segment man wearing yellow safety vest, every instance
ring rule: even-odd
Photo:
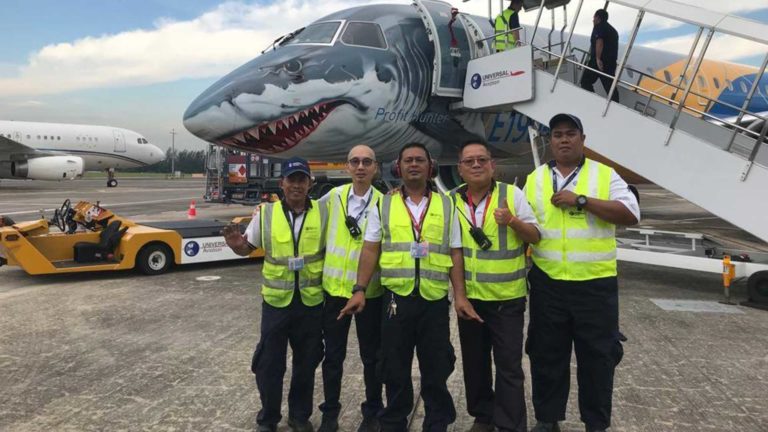
[[[519,12],[523,5],[523,0],[511,0],[509,7],[501,12],[496,18],[494,24],[496,36],[495,41],[495,51],[499,52],[515,48],[520,39],[519,30],[514,30],[520,28],[519,17]]]
[[[495,165],[486,143],[471,141],[464,145],[459,155],[459,174],[466,183],[455,190],[452,195],[456,208],[453,223],[460,224],[464,259],[466,294],[482,321],[458,320],[468,412],[475,420],[470,432],[491,432],[495,429],[507,432],[527,432],[527,421],[522,363],[524,317],[527,293],[526,266],[523,244],[539,242],[539,233],[534,215],[521,190],[515,186],[493,180]],[[496,369],[495,389],[493,384],[492,353]]]
[[[374,151],[369,146],[357,145],[350,150],[347,160],[347,168],[353,183],[334,188],[320,200],[326,202],[329,210],[329,228],[327,233],[326,252],[323,270],[323,286],[325,293],[325,302],[323,310],[323,334],[325,345],[325,354],[322,366],[323,385],[325,401],[319,406],[324,415],[318,432],[333,432],[338,430],[338,417],[341,409],[340,398],[343,369],[351,320],[351,316],[340,313],[353,294],[353,287],[357,280],[357,268],[370,212],[378,212],[378,203],[382,194],[371,185],[378,170]],[[378,414],[383,409],[382,394],[382,384],[376,375],[377,352],[380,346],[381,332],[381,307],[383,291],[376,273],[365,291],[366,308],[355,316],[356,331],[362,363],[365,388],[365,400],[361,406],[363,418],[357,432],[378,432]]]
[[[287,347],[289,342],[293,351],[292,375],[288,399],[289,415],[288,424],[293,432],[310,432],[314,429],[309,421],[312,411],[315,370],[323,357],[322,334],[322,275],[327,213],[325,206],[307,197],[312,182],[309,164],[303,159],[295,157],[282,163],[280,185],[284,195],[283,201],[265,204],[254,216],[242,236],[238,226],[228,225],[223,232],[227,243],[233,251],[240,255],[248,255],[254,248],[262,247],[264,251],[261,322],[261,336],[253,356],[251,368],[255,375],[262,406],[257,417],[258,431],[263,432],[275,432],[281,417],[283,378],[286,368]]]
[[[533,265],[528,276],[530,287],[530,318],[527,346],[531,364],[533,403],[537,424],[532,431],[539,432],[559,431],[558,421],[564,420],[569,391],[571,347],[575,347],[580,417],[588,432],[604,431],[610,426],[614,372],[623,355],[618,319],[618,297],[615,225],[635,225],[640,219],[639,203],[622,178],[610,167],[586,158],[583,153],[585,137],[581,121],[575,115],[559,114],[550,119],[552,161],[541,166],[528,176],[524,191],[541,228],[541,241],[533,246]]]
[[[407,421],[414,404],[411,371],[414,347],[418,356],[421,379],[421,396],[424,400],[425,414],[422,431],[443,432],[455,421],[456,413],[452,397],[447,387],[447,379],[454,370],[455,356],[450,340],[448,288],[450,279],[454,289],[455,307],[460,318],[479,319],[467,299],[464,289],[464,274],[460,231],[453,223],[453,206],[449,197],[432,191],[428,182],[437,168],[426,147],[418,142],[403,146],[393,168],[403,180],[403,186],[398,192],[384,196],[380,202],[379,212],[370,214],[357,276],[356,293],[343,312],[354,312],[365,305],[365,291],[379,263],[381,270],[381,283],[386,289],[383,300],[381,376],[386,387],[387,405],[380,417],[382,431],[407,431]]]

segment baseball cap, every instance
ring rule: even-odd
[[[584,131],[582,123],[580,119],[572,114],[560,113],[552,117],[549,122],[549,128],[552,129],[558,124],[563,122],[567,122],[573,124],[577,129],[583,133]]]
[[[294,173],[300,172],[311,178],[311,173],[310,168],[308,163],[305,159],[297,157],[293,157],[282,162],[281,169],[281,173],[282,177],[287,177]]]

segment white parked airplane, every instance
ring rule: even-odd
[[[165,155],[161,149],[147,141],[142,135],[126,129],[104,126],[48,123],[0,120],[0,178],[47,180],[58,180],[79,178],[87,170],[107,171],[108,175],[107,187],[117,187],[117,181],[114,176],[115,170],[145,166],[162,161]]]

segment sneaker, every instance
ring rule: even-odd
[[[381,432],[381,426],[377,417],[373,416],[368,417],[364,417],[360,425],[357,430],[357,432]]]
[[[323,415],[320,427],[319,426],[318,432],[337,432],[339,428],[337,416],[329,416]]]
[[[314,429],[312,425],[309,421],[302,422],[289,418],[287,423],[292,432],[314,432]]]
[[[543,422],[539,421],[536,425],[530,432],[560,432],[560,430],[558,422],[550,423],[552,422]]]
[[[468,432],[492,432],[495,430],[495,426],[492,424],[484,423],[475,421],[472,426],[469,430]]]

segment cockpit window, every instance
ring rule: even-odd
[[[146,144],[149,142],[144,138],[137,138],[137,142],[140,144]]]
[[[375,23],[363,22],[349,22],[341,37],[341,41],[346,44],[351,45],[385,49],[387,48],[386,40],[379,25]]]
[[[292,37],[280,45],[311,43],[321,43],[326,44],[331,43],[341,23],[339,22],[323,22],[310,25],[298,32]]]

